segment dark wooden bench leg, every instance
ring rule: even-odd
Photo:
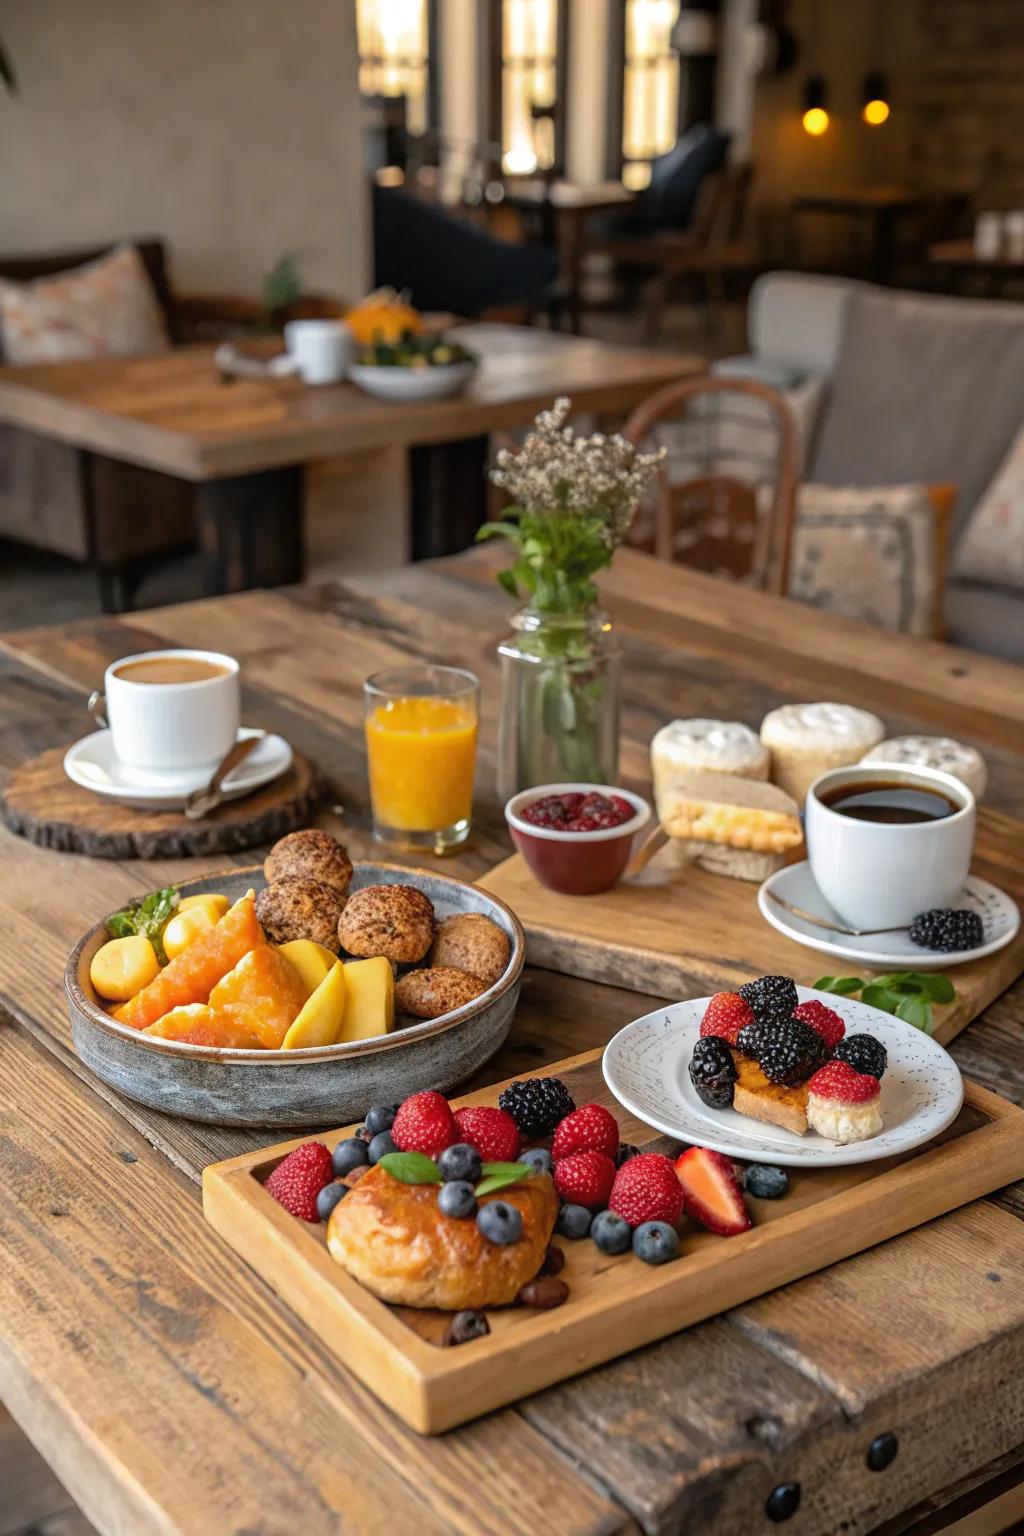
[[[210,596],[253,588],[287,585],[303,580],[303,472],[300,466],[284,468],[204,482],[198,486],[199,540],[203,557],[205,594]]]
[[[487,517],[487,483],[486,476],[488,437],[482,436],[454,442],[415,446],[409,452],[412,523],[411,534],[411,552],[413,560],[437,558],[464,550],[474,542],[476,532]]]
[[[104,614],[117,614],[130,611],[134,604],[134,598],[138,577],[133,568],[126,566],[98,565],[96,571],[101,609]]]

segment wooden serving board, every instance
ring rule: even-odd
[[[11,770],[0,803],[0,816],[11,830],[44,848],[108,859],[154,859],[232,853],[273,841],[291,831],[309,824],[326,790],[319,768],[296,751],[290,770],[250,794],[222,804],[202,820],[190,821],[179,811],[153,811],[128,807],[89,792],[69,779],[63,769],[64,748],[51,749]]]
[[[684,1222],[681,1258],[661,1267],[648,1267],[630,1255],[606,1257],[589,1241],[556,1241],[565,1251],[569,1299],[552,1312],[516,1307],[491,1310],[489,1336],[455,1348],[440,1347],[448,1314],[390,1306],[374,1297],[330,1258],[323,1226],[307,1225],[287,1214],[262,1187],[262,1182],[301,1138],[209,1166],[203,1173],[204,1212],[208,1221],[318,1335],[319,1339],[387,1405],[416,1431],[433,1435],[696,1323],[884,1241],[1024,1176],[1024,1111],[968,1082],[961,1114],[937,1141],[897,1158],[834,1169],[790,1170],[791,1190],[781,1201],[750,1201],[756,1225],[741,1237],[720,1238]],[[675,1148],[615,1104],[603,1081],[597,1050],[547,1068],[565,1081],[577,1102],[606,1103],[617,1115],[623,1139],[655,1151]],[[494,1103],[505,1084],[497,1084],[459,1103]],[[320,1137],[329,1147],[354,1130],[350,1127]]]
[[[480,877],[477,883],[513,907],[527,935],[527,963],[602,983],[675,998],[708,995],[766,973],[784,973],[806,986],[825,974],[876,974],[860,965],[837,959],[785,938],[763,919],[757,905],[757,884],[708,873],[695,865],[657,880],[653,867],[636,883],[621,883],[604,893],[585,897],[562,896],[539,885],[518,853]],[[992,957],[949,969],[958,994],[950,1005],[935,1009],[935,1038],[945,1045],[1024,972],[1024,927],[1014,941]],[[1006,815],[981,808],[972,872],[996,883],[1021,903],[1024,899],[1024,823]]]

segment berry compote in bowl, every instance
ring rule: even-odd
[[[514,843],[537,882],[552,890],[569,895],[591,895],[611,888],[624,873],[636,835],[650,819],[650,806],[633,792],[612,786],[573,782],[538,786],[519,792],[508,801],[504,813]]]

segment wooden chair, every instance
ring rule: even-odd
[[[628,542],[663,559],[748,581],[761,589],[783,595],[787,592],[799,464],[797,431],[791,411],[780,393],[756,381],[705,376],[666,386],[636,409],[622,431],[631,442],[645,449],[664,445],[670,448],[649,503],[641,508]],[[757,404],[737,414],[728,411],[728,397]],[[682,462],[689,477],[681,481],[673,477]],[[765,450],[765,437],[774,438],[774,445]]]

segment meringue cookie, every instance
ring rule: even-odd
[[[809,787],[823,772],[858,762],[884,738],[884,723],[870,712],[836,702],[784,705],[766,714],[761,727],[761,741],[771,752],[772,779],[802,805]]]
[[[984,759],[973,747],[948,737],[921,736],[907,735],[884,740],[864,755],[861,762],[884,763],[930,768],[947,773],[957,778],[967,786],[978,800],[983,797],[987,783],[987,771]]]

